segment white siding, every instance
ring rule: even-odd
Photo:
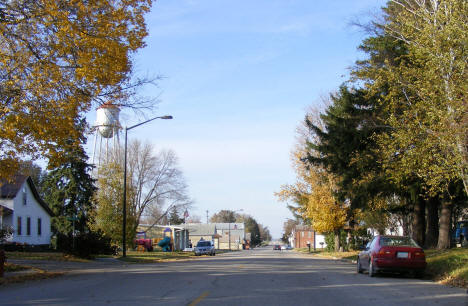
[[[15,242],[35,245],[50,244],[51,232],[50,217],[46,211],[36,200],[26,180],[23,185],[13,200],[13,212],[11,221],[13,226],[14,232],[13,236],[11,240]],[[21,217],[21,235],[17,235],[17,221],[18,217]],[[27,236],[27,217],[31,218],[31,234]],[[26,206],[23,204],[23,187],[26,192],[27,202]],[[38,235],[38,218],[41,218],[41,235]]]

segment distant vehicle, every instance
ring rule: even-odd
[[[194,252],[196,256],[205,255],[215,256],[216,254],[215,248],[211,241],[200,240],[197,244],[195,248],[194,247]]]
[[[365,249],[358,254],[357,263],[357,272],[361,274],[364,270],[368,270],[369,276],[372,277],[381,272],[398,272],[402,273],[413,272],[417,278],[423,275],[426,267],[426,261],[423,249],[417,245],[415,241],[409,237],[403,236],[383,236],[379,235],[366,245]]]
[[[281,250],[286,250],[286,246],[282,245],[281,248]]]
[[[465,221],[460,221],[455,224],[455,228],[452,237],[456,245],[457,244],[461,244],[462,247],[468,247],[468,220],[463,220]]]
[[[291,245],[287,245],[286,248],[286,250],[292,250],[293,249]]]
[[[273,250],[281,250],[281,246],[279,245],[274,245]]]

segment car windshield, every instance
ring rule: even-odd
[[[204,247],[211,246],[211,242],[207,241],[199,241],[197,245],[197,247]]]
[[[419,247],[415,241],[412,238],[408,237],[381,237],[380,240],[380,245],[383,246],[404,246]]]

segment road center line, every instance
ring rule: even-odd
[[[209,291],[206,291],[204,292],[197,298],[189,304],[187,305],[191,306],[194,306],[201,302],[205,297],[209,295]]]

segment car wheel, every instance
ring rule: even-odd
[[[363,273],[363,270],[361,266],[361,263],[358,257],[357,262],[357,273]]]
[[[370,277],[373,277],[377,274],[376,273],[373,262],[372,263],[372,258],[369,263],[369,268],[368,273]]]
[[[425,271],[423,270],[416,270],[418,271],[414,271],[414,277],[420,279],[418,278],[423,278],[424,276]]]

